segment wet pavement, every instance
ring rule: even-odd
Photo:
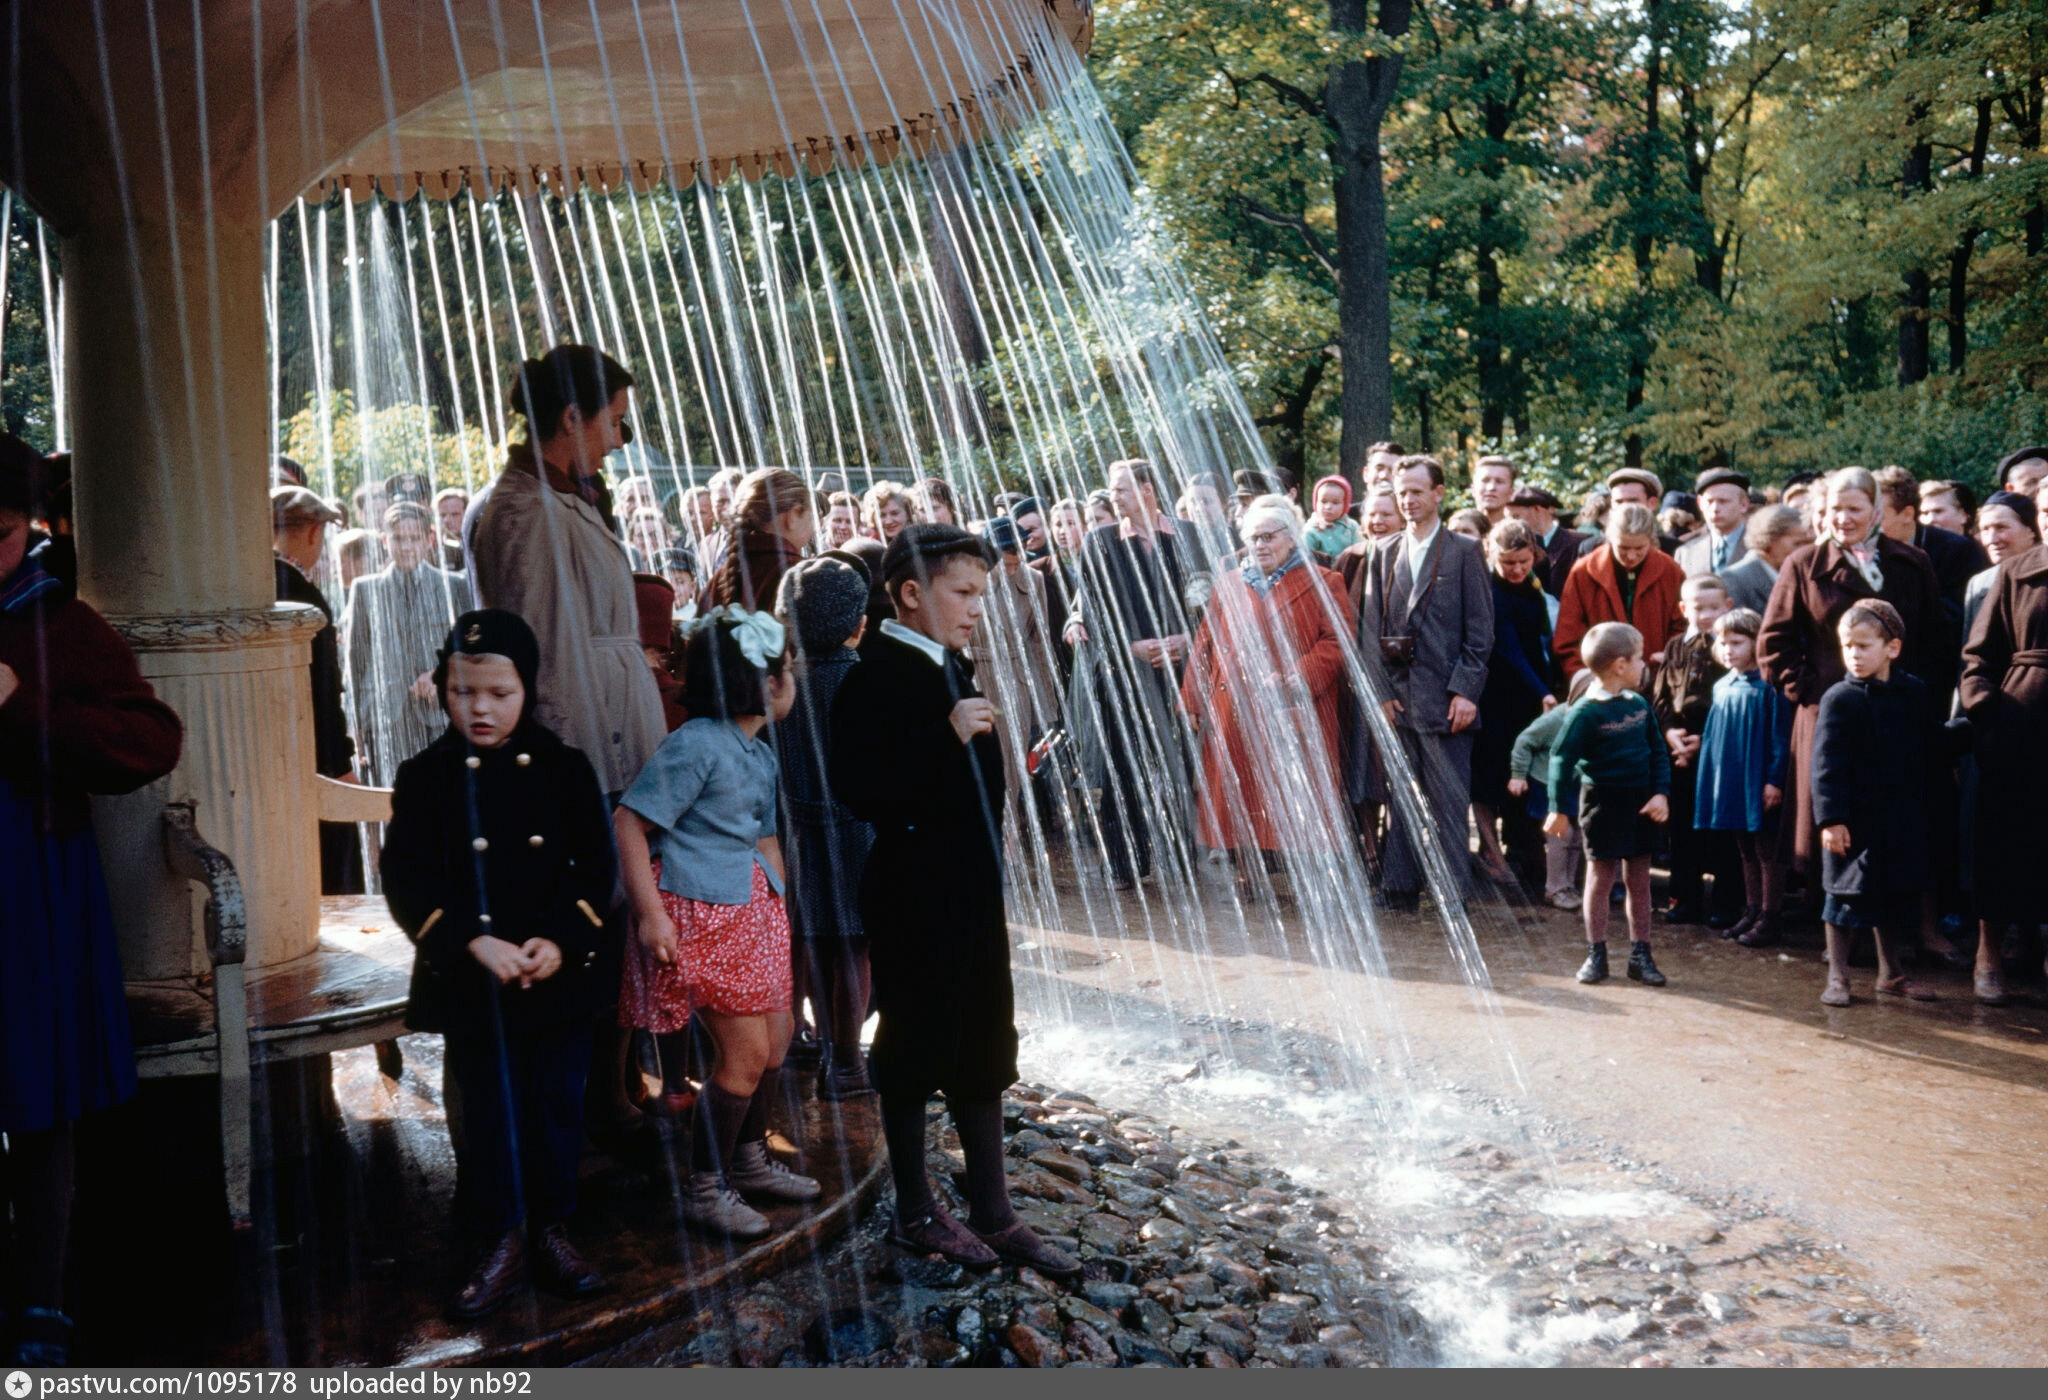
[[[1237,1131],[1304,1178],[1348,1194],[1399,1265],[1428,1264],[1408,1285],[1457,1350],[1459,1327],[1475,1325],[1466,1359],[1599,1364],[1720,1357],[1728,1364],[2040,1364],[2048,1359],[2048,1312],[2038,1284],[2048,1239],[2040,1182],[2048,1176],[2048,1019],[2039,997],[1994,1009],[1973,1002],[1965,973],[1928,973],[1943,998],[1931,1004],[1871,1001],[1869,969],[1856,969],[1857,1004],[1825,1009],[1817,925],[1773,950],[1743,949],[1702,928],[1658,929],[1657,952],[1671,985],[1653,990],[1621,978],[1590,989],[1572,980],[1584,943],[1575,915],[1495,906],[1474,917],[1494,992],[1476,996],[1464,983],[1426,904],[1423,916],[1381,915],[1382,945],[1396,988],[1382,1000],[1364,975],[1311,958],[1285,926],[1256,932],[1199,960],[1161,940],[1019,930],[1020,997],[1115,1029],[1078,1037],[1047,1020],[1026,1038],[1027,1067],[1057,1064],[1076,1087],[1203,1130]],[[1647,1288],[1663,1249],[1683,1252],[1687,1283],[1666,1295]],[[1738,1300],[1739,1326],[1719,1325],[1701,1300],[1712,1293]],[[1692,1333],[1713,1333],[1717,1351],[1664,1355]],[[1523,1215],[1519,1246],[1501,1245],[1504,1219]],[[1399,1032],[1360,1007],[1392,1005]],[[1496,1152],[1509,1166],[1500,1172],[1467,1170]],[[1611,1335],[1631,1312],[1641,1336]]]

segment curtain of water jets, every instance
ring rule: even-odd
[[[1229,367],[1143,200],[1108,116],[1073,52],[993,0],[904,4],[896,18],[914,38],[927,92],[885,93],[888,111],[855,112],[859,131],[888,130],[897,111],[944,110],[943,93],[977,92],[987,127],[980,141],[898,159],[871,145],[830,170],[642,189],[577,183],[395,203],[358,190],[292,206],[272,229],[266,267],[275,439],[330,496],[413,471],[475,493],[497,473],[508,441],[507,392],[518,361],[564,339],[595,343],[634,369],[636,442],[615,464],[620,502],[658,501],[674,529],[679,493],[722,467],[788,466],[808,476],[841,472],[853,488],[936,475],[953,486],[968,520],[986,519],[998,490],[1084,500],[1116,458],[1140,455],[1154,464],[1167,513],[1192,474],[1270,465]],[[1254,859],[1248,898],[1192,839],[1192,742],[1185,714],[1133,701],[1147,679],[1128,648],[1142,620],[1102,606],[1104,579],[1084,576],[1089,634],[1077,665],[1100,665],[1107,697],[1098,718],[1139,761],[1127,776],[1155,834],[1154,877],[1126,897],[1109,892],[1099,794],[1056,785],[1050,825],[1030,802],[1010,813],[1011,912],[1034,975],[1023,981],[1027,1013],[1042,1023],[1116,1026],[1128,1013],[1119,995],[1081,1003],[1060,971],[1075,937],[1129,968],[1129,996],[1152,999],[1166,950],[1195,953],[1200,975],[1176,1013],[1222,1017],[1231,1003],[1215,975],[1222,957],[1258,951],[1364,977],[1312,980],[1339,1044],[1321,1078],[1363,1094],[1382,1128],[1408,1118],[1408,1053],[1346,801],[1324,777],[1314,717],[1280,684],[1301,662],[1278,637],[1224,675],[1253,758],[1215,799],[1243,819],[1250,790],[1262,795],[1283,835],[1273,872]],[[1388,692],[1377,658],[1358,654],[1345,603],[1317,584],[1400,822],[1422,835],[1421,853],[1449,951],[1489,1020],[1488,1052],[1510,1066],[1463,889],[1468,853],[1435,840],[1418,781],[1378,706]],[[795,36],[811,85],[776,89],[777,117],[793,138],[818,112],[858,105],[844,66],[857,57],[818,46],[823,0],[757,0],[745,11],[758,32]],[[690,51],[681,12],[648,5],[629,32],[601,34],[613,66],[649,64],[658,47]],[[658,152],[620,151],[620,158],[710,169],[691,83]],[[984,670],[1015,755],[1035,741],[1009,665]],[[989,37],[996,51],[1031,55],[1034,82],[972,69],[971,41]],[[992,590],[987,629],[998,656],[1022,633],[1010,592]],[[437,582],[444,621],[471,604],[464,579]],[[390,716],[358,703],[379,747],[397,759]],[[1196,601],[1170,598],[1166,631],[1196,631]],[[55,330],[61,287],[44,255],[46,323]],[[463,73],[472,112],[495,101],[493,83]],[[330,549],[325,581],[339,607],[340,560]],[[1235,636],[1261,636],[1256,618],[1231,617]],[[1245,606],[1235,591],[1206,603],[1212,613]]]

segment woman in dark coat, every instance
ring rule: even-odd
[[[2048,546],[2036,545],[1999,566],[1964,649],[1959,698],[1972,726],[1978,773],[1975,810],[1964,817],[1974,822],[1975,897],[1982,930],[1974,969],[1977,998],[1995,1004],[2004,1000],[2001,957],[2003,931],[2009,924],[2038,925],[2048,921],[2048,905],[2037,866],[2048,847],[2048,805],[2041,800],[2041,776],[2048,771]]]
[[[1811,783],[1813,745],[1821,698],[1845,673],[1837,630],[1841,616],[1857,602],[1878,597],[1896,607],[1906,627],[1899,668],[1927,683],[1932,692],[1947,694],[1946,677],[1938,656],[1945,625],[1938,583],[1923,552],[1885,536],[1878,530],[1877,489],[1871,473],[1860,468],[1845,468],[1829,478],[1824,521],[1829,537],[1793,553],[1782,566],[1763,620],[1757,651],[1763,677],[1796,706],[1788,786],[1797,803],[1793,819],[1784,825],[1797,869],[1811,869],[1818,856]]]
[[[1502,883],[1514,877],[1503,858],[1502,839],[1516,853],[1532,889],[1542,877],[1544,861],[1540,828],[1527,816],[1526,803],[1507,801],[1511,754],[1517,736],[1545,710],[1552,693],[1548,680],[1552,671],[1548,604],[1538,576],[1543,552],[1533,530],[1520,520],[1505,519],[1492,528],[1486,543],[1494,605],[1495,635],[1485,685],[1479,700],[1480,722],[1473,750],[1471,798],[1489,876]]]
[[[0,1180],[11,1183],[12,1249],[20,1277],[0,1277],[0,1296],[19,1294],[24,1305],[12,1365],[65,1365],[72,1328],[62,1309],[62,1283],[73,1183],[72,1123],[86,1114],[118,1104],[134,1093],[136,1081],[122,974],[99,852],[90,822],[90,795],[132,792],[172,770],[182,750],[182,724],[140,675],[129,647],[93,609],[25,554],[41,457],[20,440],[0,433],[0,1132],[7,1140]],[[0,1245],[5,1241],[6,1197],[0,1197]]]

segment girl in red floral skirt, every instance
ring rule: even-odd
[[[716,1043],[717,1065],[699,1097],[684,1215],[693,1225],[740,1239],[768,1234],[770,1223],[743,1198],[776,1203],[814,1201],[822,1188],[768,1155],[765,1140],[793,1023],[788,925],[782,897],[782,860],[776,835],[778,761],[762,730],[789,713],[795,694],[794,678],[785,672],[785,629],[770,615],[727,605],[713,610],[693,631],[685,672],[685,706],[693,718],[670,734],[622,798],[614,822],[638,932],[625,957],[620,1010],[621,1023],[662,1035],[682,1030],[697,1013]]]

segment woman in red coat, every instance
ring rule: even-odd
[[[1345,680],[1341,638],[1353,627],[1350,603],[1340,575],[1310,563],[1302,545],[1303,522],[1289,501],[1269,495],[1250,503],[1239,523],[1247,548],[1241,569],[1218,573],[1212,597],[1204,610],[1182,686],[1181,705],[1201,743],[1202,773],[1197,834],[1202,845],[1230,851],[1241,863],[1246,852],[1329,847],[1348,837],[1350,822],[1341,779],[1339,707]],[[1309,814],[1298,831],[1282,824],[1288,809]],[[1275,779],[1303,785],[1300,795],[1274,790]],[[1249,892],[1249,873],[1239,863],[1239,892]]]
[[[177,716],[156,699],[125,643],[92,608],[72,598],[67,587],[25,556],[41,457],[18,439],[0,433],[0,1132],[7,1144],[0,1158],[0,1260],[11,1259],[18,1277],[0,1276],[0,1296],[22,1298],[12,1351],[0,1364],[66,1365],[72,1325],[61,1309],[64,1254],[72,1202],[73,1122],[132,1096],[136,1086],[123,979],[100,858],[90,822],[90,794],[130,792],[172,770],[181,751],[182,729]]]
[[[1882,534],[1875,478],[1862,467],[1838,469],[1827,480],[1822,522],[1827,538],[1792,553],[1783,563],[1763,618],[1756,655],[1764,679],[1796,706],[1786,793],[1796,801],[1796,819],[1791,825],[1792,856],[1799,869],[1817,868],[1820,850],[1814,823],[1810,773],[1821,699],[1827,690],[1847,675],[1837,630],[1841,617],[1854,603],[1876,597],[1896,607],[1906,627],[1898,667],[1924,682],[1935,695],[1947,695],[1953,676],[1952,647],[1938,583],[1925,553]],[[1938,952],[1942,935],[1928,928],[1921,937]]]
[[[1648,508],[1633,503],[1612,509],[1606,523],[1606,542],[1581,556],[1573,566],[1564,585],[1552,647],[1567,676],[1582,669],[1578,646],[1591,627],[1604,622],[1622,622],[1633,626],[1643,635],[1645,657],[1655,664],[1671,639],[1683,635],[1685,624],[1679,603],[1684,574],[1675,562],[1656,547],[1657,524]]]

